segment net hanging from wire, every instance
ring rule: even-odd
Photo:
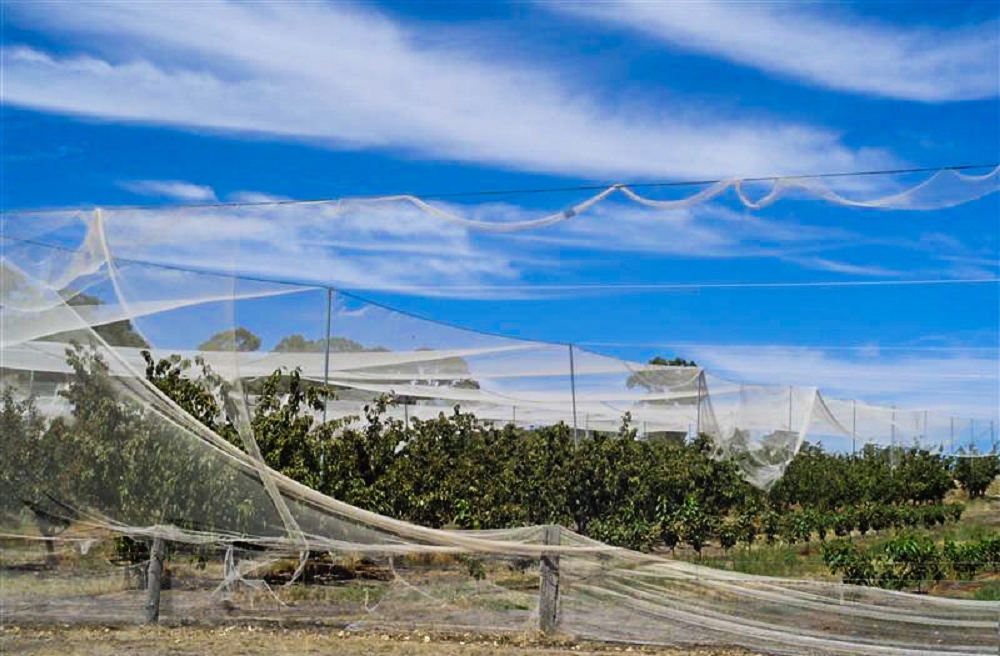
[[[483,334],[413,317],[322,284],[275,282],[251,267],[268,239],[280,255],[287,221],[296,221],[297,258],[327,236],[328,222],[408,217],[413,209],[461,229],[518,232],[572,219],[615,194],[653,209],[675,209],[708,201],[732,189],[749,208],[767,206],[785,195],[807,195],[835,203],[885,209],[928,209],[963,202],[997,190],[998,173],[975,177],[945,171],[909,190],[855,202],[814,181],[778,180],[762,198],[752,202],[739,181],[719,183],[683,200],[651,200],[618,185],[555,215],[514,223],[467,218],[409,196],[320,203],[307,210],[277,207],[78,211],[3,215],[2,372],[5,393],[34,408],[6,439],[13,454],[4,465],[4,561],[30,562],[41,554],[75,564],[72,580],[53,575],[30,589],[15,579],[4,590],[4,614],[13,621],[65,614],[67,594],[86,620],[129,617],[138,609],[129,566],[116,565],[103,548],[113,536],[166,539],[176,546],[178,564],[166,616],[238,617],[266,611],[285,618],[322,617],[352,627],[526,630],[547,613],[538,581],[539,557],[559,558],[559,629],[577,637],[659,644],[730,644],[783,653],[876,654],[984,653],[995,646],[996,605],[923,597],[814,581],[794,581],[720,571],[607,546],[568,531],[539,526],[493,531],[448,531],[421,527],[338,501],[268,467],[259,453],[265,432],[251,420],[265,393],[263,382],[274,370],[299,371],[304,383],[335,390],[309,409],[334,438],[346,425],[357,425],[382,395],[393,394],[398,402],[383,409],[385,421],[408,429],[411,422],[433,421],[456,406],[483,421],[532,427],[565,423],[577,439],[617,430],[626,414],[644,435],[686,439],[706,433],[757,487],[773,485],[807,438],[846,452],[868,443],[977,455],[996,452],[993,424],[825,397],[816,387],[757,385],[725,380],[699,368],[639,364],[560,344]],[[216,401],[227,422],[194,417],[148,379],[150,365],[171,358],[196,364],[177,377],[201,375],[195,386]],[[347,569],[369,573],[368,584],[293,602],[279,588],[278,563],[292,562],[288,578],[337,575]],[[215,245],[218,265],[213,272],[184,267],[194,240]],[[258,244],[241,243],[245,230],[257,235]],[[272,349],[261,351],[259,334],[267,336]]]

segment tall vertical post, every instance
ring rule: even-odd
[[[329,365],[331,342],[332,305],[333,289],[330,287],[326,287],[326,293],[325,333],[323,381],[323,388],[325,393],[329,388]],[[322,449],[320,449],[319,472],[321,482],[325,481],[325,455]],[[326,424],[328,410],[329,398],[324,396],[322,418],[323,424]]]
[[[788,421],[788,430],[791,434],[792,430],[793,401],[793,387],[789,385],[789,398]]]
[[[955,449],[955,418],[951,416],[950,421],[950,440],[951,452],[954,453]]]
[[[975,420],[970,418],[970,454],[975,453]]]
[[[891,424],[890,427],[891,432],[890,445],[890,462],[894,468],[897,456],[895,450],[896,426],[896,407],[892,406]]]
[[[700,436],[701,430],[701,411],[702,393],[704,372],[703,370],[699,372],[698,377],[697,396],[695,433],[694,438],[696,439]]]
[[[543,552],[540,562],[539,630],[543,635],[551,635],[556,632],[559,620],[559,554]],[[558,546],[560,542],[560,526],[543,526],[542,540],[544,545]]]
[[[926,446],[929,444],[929,435],[928,416],[928,412],[925,408],[924,412],[923,433],[924,443],[925,441],[924,448],[930,448]]]
[[[324,390],[328,388],[329,384],[329,366],[331,334],[332,310],[332,301],[333,289],[328,287],[327,289],[325,333],[324,376],[323,382],[324,384]],[[326,423],[327,419],[327,405],[328,399],[324,399],[323,416],[323,422]]]
[[[571,382],[571,394],[572,408],[573,430],[574,444],[578,448],[577,415],[575,377],[575,370],[573,350],[573,345],[568,343],[569,353],[570,374]]]
[[[155,536],[150,551],[150,558],[147,573],[147,598],[145,618],[147,624],[153,624],[158,623],[160,610],[161,584],[164,549],[164,542],[162,538]]]
[[[990,420],[990,431],[991,449],[991,453],[996,453],[997,449],[997,445],[994,427],[994,420]]]
[[[857,415],[856,400],[852,400],[852,455],[856,455],[856,441],[857,433],[856,429],[857,419]]]

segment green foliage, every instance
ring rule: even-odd
[[[94,326],[92,331],[111,346],[120,347],[149,348],[149,344],[134,328],[129,320],[121,320]],[[103,301],[97,297],[83,293],[72,293],[65,290],[62,294],[66,299],[66,305],[82,310],[84,308],[102,305]],[[90,333],[81,329],[67,332],[50,335],[42,338],[43,341],[53,341],[57,342],[90,341]]]
[[[276,352],[295,352],[299,353],[314,352],[324,352],[326,348],[326,339],[310,340],[299,334],[294,334],[282,338],[272,350]],[[353,340],[341,337],[330,337],[330,352],[382,352],[388,350],[380,346],[368,348]]]
[[[835,510],[846,505],[861,506],[865,504],[939,503],[954,485],[950,459],[918,448],[906,449],[879,449],[869,444],[857,455],[828,454],[821,447],[805,444],[789,465],[784,474],[770,489],[768,495],[769,500],[776,508],[811,507],[826,511]],[[857,520],[865,522],[865,533],[872,525],[873,516],[867,514]]]
[[[633,373],[629,376],[626,382],[628,389],[632,389],[636,387],[642,387],[651,390],[656,389],[662,385],[662,376],[658,375],[659,372],[643,371]],[[657,366],[670,367],[697,367],[696,363],[679,357],[675,357],[669,360],[660,356],[656,356],[648,361],[648,364]]]
[[[761,517],[761,530],[768,545],[772,545],[776,543],[780,530],[781,518],[779,514],[773,510],[766,510]]]
[[[387,417],[387,408],[397,400],[383,396],[364,408],[364,417],[318,423],[315,418],[332,392],[302,379],[298,371],[279,371],[253,382],[254,412],[248,420],[237,421],[234,390],[202,360],[187,361],[176,356],[156,361],[145,351],[146,380],[189,415],[190,425],[178,431],[172,410],[148,390],[125,386],[94,351],[75,345],[66,354],[74,373],[64,394],[73,408],[72,426],[62,420],[42,421],[30,399],[20,400],[5,389],[0,423],[3,452],[11,454],[0,473],[1,507],[7,515],[27,508],[50,531],[65,525],[81,513],[114,511],[114,519],[140,527],[169,522],[183,528],[195,521],[236,531],[280,526],[272,503],[256,484],[242,485],[246,473],[189,433],[208,430],[241,449],[251,433],[265,463],[282,474],[349,504],[426,526],[483,529],[546,524],[563,524],[608,543],[643,550],[687,544],[700,554],[711,539],[727,550],[742,542],[749,550],[762,534],[767,543],[809,543],[813,538],[906,527],[938,525],[961,517],[961,506],[943,506],[933,501],[947,486],[932,482],[951,464],[926,452],[900,452],[898,467],[892,467],[886,452],[869,448],[857,457],[832,456],[807,445],[788,470],[792,473],[767,493],[752,488],[740,478],[738,463],[724,457],[707,435],[688,442],[638,439],[627,415],[618,433],[599,433],[575,446],[571,430],[564,425],[527,430],[483,422],[457,408],[430,420],[413,419],[408,426]],[[260,340],[242,328],[212,338],[220,347],[257,348]],[[309,350],[325,346],[293,334],[277,348]],[[893,505],[869,498],[880,490],[892,492]]]
[[[737,526],[731,523],[726,522],[719,525],[717,529],[717,537],[721,548],[727,552],[737,544],[739,537]]]
[[[957,457],[954,469],[954,477],[971,498],[981,498],[992,483],[1000,474],[1000,455],[982,455],[970,454],[964,457]]]
[[[220,331],[198,346],[199,351],[223,351],[250,352],[258,350],[261,344],[260,338],[247,329],[242,327]]]
[[[699,554],[713,531],[717,519],[705,512],[694,496],[688,498],[677,512],[674,518],[674,522],[677,528],[677,532],[681,540],[689,545]]]
[[[821,552],[824,562],[833,574],[841,573],[845,583],[860,585],[872,585],[877,578],[870,558],[865,550],[848,539],[837,539],[822,545]]]
[[[943,555],[952,569],[961,580],[971,580],[983,566],[985,558],[984,546],[978,542],[968,542],[957,545],[953,540],[947,539],[944,544]]]
[[[981,539],[959,544],[948,538],[940,549],[930,537],[912,533],[901,533],[878,548],[868,550],[846,539],[840,539],[824,544],[822,548],[822,558],[832,573],[841,573],[845,582],[897,590],[914,589],[920,593],[928,583],[941,581],[950,572],[959,580],[971,581],[981,570],[1000,567],[1000,537],[989,536]]]
[[[753,504],[749,504],[738,516],[736,524],[736,529],[739,541],[743,543],[749,549],[754,542],[758,533],[759,518],[756,509]]]
[[[942,557],[933,540],[925,536],[914,534],[904,534],[886,543],[875,561],[874,567],[878,573],[877,583],[878,587],[900,590],[916,586],[918,592],[922,591],[924,584],[931,581],[937,582],[943,579],[945,575]]]

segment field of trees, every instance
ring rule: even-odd
[[[977,502],[1000,472],[997,457],[954,458],[914,448],[879,449],[869,445],[856,455],[832,454],[806,444],[780,480],[765,492],[741,480],[736,462],[719,457],[709,436],[690,441],[640,440],[626,416],[617,434],[596,433],[575,447],[571,429],[564,425],[531,429],[486,424],[458,408],[433,420],[404,423],[385,417],[391,398],[381,398],[369,405],[360,421],[338,420],[322,424],[314,418],[329,390],[302,381],[296,371],[279,371],[253,385],[257,403],[249,423],[267,465],[327,495],[362,508],[425,526],[478,530],[555,523],[607,543],[642,551],[660,550],[711,563],[720,558],[746,570],[777,549],[796,549],[821,557],[829,572],[848,581],[891,588],[920,590],[941,579],[968,580],[1000,569],[1000,540],[994,526],[975,533],[947,531],[960,525],[966,506],[958,498]],[[64,396],[72,403],[72,421],[43,419],[30,399],[19,399],[5,389],[0,410],[0,446],[7,455],[1,481],[4,509],[8,515],[30,509],[42,535],[56,535],[72,523],[72,514],[53,505],[53,491],[84,506],[120,508],[121,520],[142,526],[194,516],[211,525],[211,507],[255,517],[253,501],[241,497],[229,474],[191,445],[176,444],[140,406],[117,400],[105,362],[86,348],[75,346],[66,351],[75,374]],[[223,381],[202,365],[174,358],[155,361],[147,354],[147,379],[204,426],[242,447]],[[137,560],[146,558],[144,546],[122,539],[122,553]],[[153,476],[170,481],[145,497],[141,483]],[[205,496],[212,499],[210,506],[196,507]]]

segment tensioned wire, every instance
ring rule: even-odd
[[[355,293],[359,289],[367,291],[395,291],[427,289],[473,289],[510,288],[521,289],[540,288],[577,290],[633,288],[638,290],[773,288],[816,287],[836,287],[914,285],[939,285],[1000,283],[1000,277],[963,279],[885,280],[863,281],[825,281],[776,283],[760,282],[730,283],[672,283],[637,285],[558,285],[476,286],[449,286],[445,285],[366,287],[342,286],[315,282],[229,273],[133,258],[126,258],[115,255],[111,258],[117,262],[180,272],[254,282],[290,286],[303,289],[327,290],[348,298],[421,321],[482,335],[529,342],[565,345],[569,343],[529,338],[470,328],[395,307]],[[2,239],[72,253],[73,248],[40,240],[18,238],[7,235]],[[573,346],[680,346],[662,342],[648,343],[582,342],[573,342]],[[850,348],[865,349],[873,346],[845,346],[833,348]],[[767,347],[784,347],[780,344],[771,344]]]
[[[248,276],[240,274],[201,270],[179,266],[133,259],[113,257],[116,262],[203,275],[239,280],[277,284],[299,288],[303,291],[324,289],[344,297],[394,313],[431,324],[475,334],[541,345],[562,346],[575,349],[582,353],[602,357],[612,357],[589,349],[578,343],[572,342],[559,342],[515,336],[494,332],[474,329],[425,316],[411,311],[403,310],[349,291],[345,291],[335,286],[312,283],[305,283]],[[73,251],[67,247],[34,240],[22,240],[6,237],[16,241],[24,241],[40,246],[66,251]],[[630,369],[632,363],[614,358]],[[897,283],[901,281],[886,281],[890,283]],[[943,282],[962,282],[960,281],[939,281]],[[868,284],[877,281],[864,281]]]
[[[306,199],[277,199],[250,201],[222,201],[202,203],[135,204],[131,205],[103,206],[107,210],[197,209],[245,207],[259,207],[331,203],[348,198],[355,200],[375,199],[404,196],[438,200],[454,198],[466,198],[490,196],[511,196],[571,192],[599,191],[620,188],[660,188],[704,186],[730,182],[737,184],[765,182],[815,180],[928,173],[957,172],[970,170],[993,169],[1000,167],[1000,161],[983,164],[968,164],[927,167],[784,175],[764,175],[749,177],[720,178],[707,180],[618,183],[612,182],[571,186],[530,188],[498,190],[475,190],[454,192],[428,193],[397,192],[334,198],[330,197]],[[0,213],[41,214],[57,211],[61,208],[19,210],[3,209]]]
[[[774,289],[793,288],[855,287],[888,286],[943,285],[1000,283],[1000,277],[981,278],[927,279],[899,280],[889,279],[857,281],[843,280],[776,282],[727,282],[560,284],[486,285],[383,285],[378,286],[334,285],[312,281],[227,273],[196,267],[181,266],[141,259],[120,257],[116,255],[114,261],[183,272],[232,278],[247,281],[331,290],[347,296],[349,290],[397,292],[432,291],[489,291],[500,290],[523,291],[535,290],[542,291],[659,291],[717,289],[768,288]],[[27,239],[4,235],[2,239],[67,252],[75,252],[72,248],[40,240]],[[375,304],[371,299],[357,298],[363,302]],[[414,317],[427,321],[440,322],[426,317]],[[385,309],[400,312],[397,308],[387,307]]]

